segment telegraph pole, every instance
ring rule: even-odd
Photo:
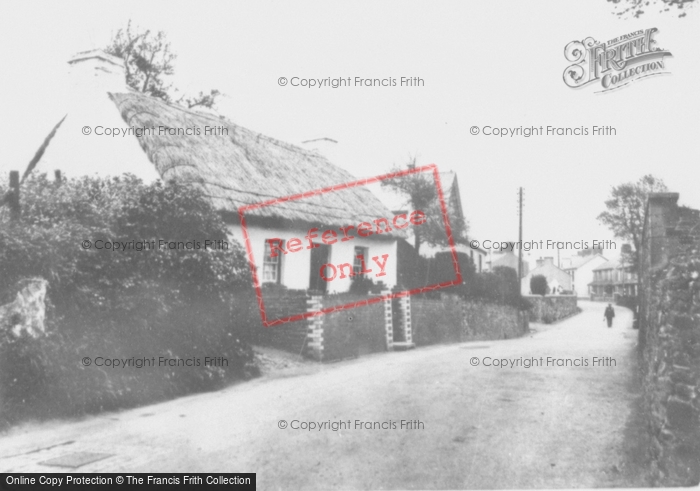
[[[519,189],[519,241],[520,248],[519,246],[518,267],[518,272],[519,290],[522,277],[522,241],[523,219],[523,189],[521,186]]]
[[[18,171],[10,171],[10,187],[9,192],[6,198],[8,202],[10,210],[10,215],[12,220],[18,220],[20,216],[20,177]]]
[[[523,249],[522,244],[522,233],[523,227],[522,223],[523,219],[523,188],[519,186],[518,197],[519,232],[519,238],[518,236],[519,243],[518,266],[518,281],[517,285],[520,302],[517,308],[517,321],[519,327],[524,325],[523,319],[524,315],[522,309],[522,253]]]

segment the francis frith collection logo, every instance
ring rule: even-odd
[[[596,92],[605,92],[625,87],[635,81],[657,75],[670,73],[666,70],[665,57],[673,56],[670,52],[656,46],[655,35],[658,31],[657,27],[628,33],[602,43],[589,37],[581,41],[573,41],[565,46],[565,58],[573,64],[566,68],[563,74],[564,81],[570,88],[578,88],[586,86],[595,82],[599,82],[602,90]]]

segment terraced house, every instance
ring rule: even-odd
[[[637,274],[632,271],[632,267],[618,260],[608,261],[593,269],[593,280],[589,285],[592,300],[615,300],[622,296],[637,296],[638,292],[638,281]]]

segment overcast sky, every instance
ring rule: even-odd
[[[563,1],[377,2],[205,2],[4,2],[0,22],[0,50],[2,101],[0,172],[24,168],[48,132],[66,112],[60,89],[66,84],[67,61],[74,52],[105,46],[114,32],[131,18],[136,25],[166,32],[178,57],[173,85],[190,92],[217,88],[227,95],[219,104],[220,112],[238,124],[290,143],[328,136],[340,143],[329,152],[333,162],[358,176],[378,175],[416,155],[420,164],[435,163],[442,170],[456,170],[472,237],[484,240],[512,240],[517,237],[516,193],[519,186],[525,187],[525,239],[590,240],[613,238],[596,219],[612,186],[651,173],[665,180],[670,190],[680,192],[680,202],[699,209],[700,106],[698,52],[700,37],[697,8],[681,19],[676,11],[659,13],[660,7],[650,8],[639,18],[615,16],[612,4],[604,0]],[[562,82],[565,44],[591,36],[602,42],[640,29],[657,27],[656,44],[674,54],[665,61],[670,75],[652,77],[611,93],[595,94],[599,88],[570,89]],[[471,126],[540,126],[571,127],[614,126],[617,136],[503,138],[470,135]],[[304,88],[278,85],[278,78],[370,77],[422,77],[424,87]]]

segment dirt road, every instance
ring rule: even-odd
[[[633,388],[635,331],[631,327],[631,312],[618,307],[614,327],[608,330],[603,319],[603,305],[581,302],[583,313],[552,326],[534,326],[538,331],[519,339],[446,345],[379,355],[313,368],[285,377],[259,379],[220,391],[73,422],[55,422],[18,428],[0,438],[0,470],[7,472],[59,472],[38,462],[73,452],[88,451],[112,454],[109,458],[80,467],[83,472],[257,472],[259,489],[408,489],[529,488],[641,486],[641,473],[626,459],[625,427],[636,397]],[[308,422],[350,422],[350,428],[307,431],[277,426],[281,420],[295,426]],[[356,429],[356,422],[394,422],[397,429]],[[520,361],[520,366],[497,368],[493,360]],[[413,429],[400,429],[401,420],[414,422]],[[526,358],[536,360],[539,366],[523,367]],[[579,364],[584,366],[555,366],[559,363]]]

